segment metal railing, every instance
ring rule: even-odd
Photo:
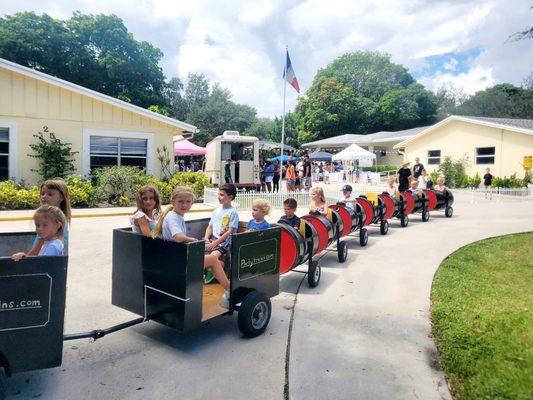
[[[462,190],[467,190],[475,194],[483,195],[484,196],[487,191],[487,195],[498,196],[504,196],[525,197],[529,197],[533,198],[533,185],[529,185],[528,187],[516,188],[508,188],[494,187],[487,190],[483,187],[477,188],[472,187]]]
[[[265,199],[271,204],[272,208],[280,209],[283,208],[283,202],[288,198],[294,198],[300,206],[307,206],[311,199],[310,193],[304,191],[288,192],[284,191],[280,192],[270,192],[242,191],[238,191],[235,199],[233,203],[234,207],[241,209],[251,209],[253,201],[256,199]],[[219,205],[218,200],[218,189],[214,188],[204,188],[204,204],[216,207]],[[326,201],[330,204],[334,204],[338,200],[326,195],[327,196]]]

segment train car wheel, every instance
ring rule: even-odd
[[[321,275],[321,268],[317,261],[312,261],[310,265],[308,271],[308,286],[312,288],[317,287],[320,281]]]
[[[409,222],[409,218],[406,214],[405,216],[402,216],[400,222],[401,222],[401,226],[403,227],[407,227]]]
[[[360,246],[364,247],[365,246],[367,245],[368,241],[368,231],[366,228],[362,228],[360,231]]]
[[[338,255],[338,261],[341,263],[345,262],[347,258],[348,252],[347,242],[342,241],[340,242],[339,242],[337,247]]]
[[[271,308],[272,310],[270,299],[262,293],[254,290],[246,295],[241,304],[238,314],[238,327],[244,336],[252,338],[262,334],[265,330],[269,322],[271,315]]]
[[[389,224],[387,220],[382,220],[380,224],[380,232],[382,235],[386,235],[388,232],[389,228]]]
[[[451,206],[447,206],[449,207],[446,207],[445,211],[445,215],[447,218],[451,218],[453,215],[453,208]]]
[[[430,216],[429,211],[425,210],[423,210],[422,215],[422,221],[425,222],[429,221]]]

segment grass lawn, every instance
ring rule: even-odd
[[[455,399],[533,399],[533,232],[492,238],[466,246],[454,253],[442,263],[434,279],[431,296],[433,331],[441,357],[441,362]]]

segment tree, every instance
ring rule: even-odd
[[[32,12],[25,12],[0,18],[0,56],[20,64],[117,98],[128,99],[132,103],[146,108],[151,105],[164,105],[162,94],[165,84],[165,78],[159,63],[163,56],[163,52],[146,42],[138,42],[127,29],[120,18],[114,15],[84,15],[76,11],[69,20],[64,21],[53,19],[46,14],[38,15]]]
[[[511,36],[510,38],[512,38],[516,41],[527,39],[533,39],[533,26],[529,27],[528,27],[523,30],[512,35]],[[533,9],[533,3],[530,7],[530,9]]]
[[[209,82],[205,76],[197,74],[191,74],[189,78],[185,92],[185,101],[187,105],[187,121],[199,127],[200,131],[195,137],[195,142],[204,145],[216,136],[220,135],[226,130],[236,130],[240,132],[245,132],[254,122],[256,113],[255,109],[246,105],[238,104],[231,101],[231,94],[228,89],[223,88],[218,84],[214,84],[210,90]]]
[[[275,141],[274,138],[276,134],[277,126],[276,122],[269,118],[256,118],[252,125],[243,133],[248,136],[253,136],[263,140]]]
[[[48,127],[44,125],[43,131],[33,135],[37,140],[37,143],[33,143],[28,146],[36,153],[29,156],[39,159],[39,168],[31,170],[36,172],[45,180],[56,178],[64,178],[70,173],[74,171],[73,156],[78,152],[72,152],[72,147],[71,143],[66,143],[57,138],[53,132],[49,131]],[[48,139],[44,136],[48,134]]]
[[[456,109],[456,113],[460,115],[467,115],[506,118],[524,118],[528,119],[533,118],[533,90],[524,89],[508,83],[503,83],[482,91],[479,91]]]
[[[304,97],[299,98],[296,113],[300,122],[299,140],[303,142],[325,138],[344,133],[355,133],[364,134],[382,130],[399,130],[430,124],[435,121],[437,106],[437,98],[414,80],[405,67],[391,62],[389,55],[376,52],[365,51],[346,54],[336,59],[325,68],[318,71],[311,86]]]
[[[447,117],[456,113],[456,108],[462,104],[468,99],[468,95],[465,94],[462,88],[457,88],[449,84],[447,85],[443,85],[437,92],[436,96],[438,108],[437,111],[437,120],[441,120]]]

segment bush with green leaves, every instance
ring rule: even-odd
[[[473,177],[469,177],[468,180],[468,187],[478,188],[481,182],[481,178],[479,174],[479,173],[476,172],[476,175]]]
[[[35,152],[29,156],[38,159],[39,164],[39,168],[31,170],[36,172],[41,176],[43,180],[51,179],[59,177],[64,178],[74,170],[73,157],[78,152],[72,152],[71,143],[63,142],[55,136],[53,132],[49,131],[48,127],[44,125],[43,131],[33,136],[37,139],[37,143],[30,144],[30,148]],[[44,136],[48,133],[48,139]]]
[[[198,199],[203,196],[203,191],[204,187],[210,187],[212,186],[209,181],[205,174],[201,172],[175,172],[169,180],[170,192],[177,186],[186,186],[191,188],[195,193]]]
[[[143,169],[131,166],[112,166],[110,167],[100,168],[95,170],[93,176],[93,184],[95,184],[98,198],[112,205],[127,206],[132,204],[139,188],[147,182],[148,177]]]
[[[492,186],[496,187],[509,188],[516,188],[520,187],[527,186],[527,182],[526,184],[524,184],[524,180],[517,178],[517,174],[515,173],[508,177],[504,176],[503,178],[494,177],[494,178],[492,182]]]
[[[468,187],[469,183],[469,178],[465,171],[468,162],[467,158],[455,160],[448,156],[447,155],[442,161],[438,169],[439,175],[444,176],[445,180],[447,186],[453,188],[461,188]]]
[[[92,184],[90,180],[83,177],[79,175],[70,175],[65,179],[68,189],[72,208],[80,208],[93,207],[97,205],[98,201],[97,190]]]
[[[22,185],[11,180],[9,180],[0,182],[0,209],[10,210],[15,209],[32,209],[38,207],[40,200],[39,188],[35,186],[25,187]]]

